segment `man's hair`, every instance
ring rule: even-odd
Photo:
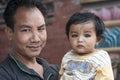
[[[70,28],[72,24],[79,24],[84,23],[89,21],[93,21],[94,25],[95,25],[96,35],[97,37],[101,37],[102,36],[105,29],[105,27],[104,23],[99,17],[92,13],[86,12],[83,13],[77,12],[73,14],[68,21],[66,25],[66,34],[69,39],[69,34]]]
[[[42,4],[41,0],[9,0],[9,1],[4,12],[4,14],[3,14],[6,25],[9,27],[14,31],[14,24],[15,20],[14,22],[14,17],[16,13],[16,10],[20,7],[24,7],[31,8],[36,7],[40,10],[44,17],[47,15],[46,8],[44,4]]]

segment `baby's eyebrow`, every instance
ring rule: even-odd
[[[78,32],[72,31],[69,33],[76,33]]]
[[[87,32],[93,32],[91,31],[84,31]]]
[[[93,28],[88,28],[90,29],[85,30],[85,32],[92,32],[93,30]]]

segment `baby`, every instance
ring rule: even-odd
[[[60,72],[60,80],[114,80],[113,74],[110,57],[106,51],[102,50],[95,49],[95,47],[103,37],[103,33],[105,28],[105,26],[102,20],[98,17],[92,13],[78,13],[80,12],[73,14],[68,21],[66,25],[66,34],[67,36],[72,49],[65,54],[62,60]]]

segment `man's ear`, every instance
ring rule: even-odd
[[[5,32],[9,40],[12,40],[13,35],[13,31],[10,27],[6,27],[5,30]]]

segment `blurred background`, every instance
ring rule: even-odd
[[[120,80],[120,0],[42,0],[45,5],[46,5],[48,13],[46,21],[47,21],[47,32],[48,36],[47,43],[45,47],[39,56],[44,58],[50,63],[56,64],[60,66],[61,60],[64,54],[69,50],[70,50],[69,41],[68,43],[67,37],[65,33],[65,26],[69,18],[73,13],[78,12],[90,12],[95,14],[101,18],[104,22],[106,27],[106,29],[104,33],[104,37],[106,37],[95,47],[97,48],[101,48],[108,51],[112,61],[112,65],[113,67],[114,73],[116,80]],[[0,62],[5,59],[5,58],[9,52],[10,44],[5,34],[4,30],[6,26],[3,19],[3,13],[6,5],[9,0],[0,0]]]

